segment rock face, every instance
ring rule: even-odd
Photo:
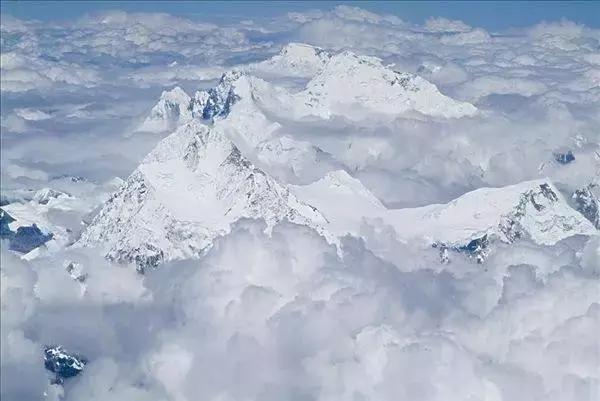
[[[233,83],[239,79],[243,74],[239,71],[231,71],[222,76],[217,86],[208,90],[196,92],[188,107],[191,113],[191,116],[198,119],[211,120],[216,117],[226,117],[229,113],[234,103],[240,98],[235,92]]]
[[[576,209],[584,216],[598,229],[600,229],[600,201],[594,191],[598,189],[598,185],[591,184],[583,188],[577,190],[573,193],[572,197],[574,201]]]
[[[18,227],[16,232],[10,239],[9,249],[21,253],[27,253],[39,247],[52,239],[54,235],[51,233],[45,234],[38,228],[36,224],[31,225],[33,226],[22,226]]]
[[[44,365],[46,369],[55,374],[54,383],[62,384],[64,380],[76,376],[82,372],[87,362],[86,359],[78,355],[69,353],[60,346],[47,346],[44,351]]]
[[[123,262],[135,262],[140,270],[156,266],[164,260],[180,259],[199,256],[212,245],[213,238],[228,233],[231,224],[241,218],[263,218],[269,227],[283,220],[310,226],[322,233],[325,220],[316,209],[299,201],[288,189],[249,162],[232,142],[221,134],[193,120],[162,141],[143,161],[122,186],[105,205],[84,232],[77,244],[81,246],[101,244],[107,246],[107,258]]]
[[[555,161],[561,164],[568,164],[574,161],[575,161],[575,157],[572,151],[570,150],[564,153],[560,152],[556,152],[553,154]]]
[[[53,237],[53,233],[43,233],[36,224],[29,226],[20,226],[16,228],[16,231],[12,231],[9,225],[16,221],[16,220],[5,211],[0,208],[0,238],[9,240],[9,250],[15,251],[21,253],[27,253],[51,240]]]
[[[394,229],[399,240],[408,241],[420,240],[440,249],[440,257],[448,262],[450,252],[459,252],[482,262],[488,255],[495,240],[510,243],[524,238],[540,245],[553,245],[566,238],[576,235],[598,235],[592,224],[571,207],[549,180],[536,180],[500,188],[482,188],[465,194],[447,204],[433,205],[418,208],[396,209],[387,209],[357,180],[344,173],[335,173],[306,186],[290,186],[295,194],[303,201],[315,206],[329,222],[325,229],[337,235],[360,235],[362,223],[377,224],[378,219]]]
[[[278,120],[326,119],[338,115],[351,120],[388,114],[392,119],[403,113],[440,118],[472,117],[478,111],[473,105],[452,99],[440,93],[436,86],[417,76],[391,70],[378,59],[346,52],[330,55],[310,46],[293,44],[271,59],[258,64],[309,70],[313,74],[304,88],[294,92],[271,84],[240,70],[225,73],[215,88],[197,92],[192,99],[178,91],[165,92],[151,115],[176,122],[179,128],[159,143],[104,206],[84,231],[76,246],[105,246],[107,258],[122,262],[135,262],[140,271],[168,260],[200,257],[212,245],[214,239],[229,232],[231,224],[242,218],[264,219],[268,229],[284,219],[313,228],[339,247],[339,238],[347,234],[360,237],[365,223],[392,227],[399,241],[420,241],[428,247],[436,243],[447,261],[451,252],[461,253],[482,262],[492,250],[494,241],[513,242],[524,238],[540,245],[552,245],[573,235],[596,235],[597,231],[591,223],[569,206],[549,180],[537,180],[500,188],[483,188],[467,193],[447,204],[408,209],[388,209],[359,181],[332,163],[324,171],[314,167],[328,158],[325,152],[309,143],[284,135]],[[318,171],[317,180],[303,178],[296,181],[308,185],[284,185],[267,173],[271,166],[286,167],[295,177],[305,170]],[[244,154],[249,155],[264,169],[257,167]]]

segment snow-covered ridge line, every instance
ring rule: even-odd
[[[123,262],[135,262],[141,270],[156,266],[166,260],[201,257],[212,245],[215,238],[228,233],[232,224],[242,218],[264,219],[268,230],[283,220],[311,227],[333,244],[339,245],[338,238],[347,235],[360,237],[362,224],[384,224],[392,227],[401,241],[419,240],[426,246],[433,244],[461,248],[482,237],[510,242],[525,238],[541,245],[552,245],[573,235],[594,235],[598,232],[587,219],[569,206],[549,180],[530,181],[502,188],[482,188],[468,193],[447,204],[408,209],[389,210],[359,181],[344,171],[334,171],[310,185],[284,185],[253,165],[221,130],[191,121],[163,140],[150,152],[117,193],[113,195],[83,234],[76,246],[105,246],[110,259]]]
[[[364,113],[399,115],[409,112],[414,112],[429,116],[445,118],[457,118],[475,115],[477,109],[471,104],[457,101],[440,93],[435,85],[416,75],[392,70],[382,64],[379,58],[359,55],[346,51],[333,55],[309,45],[295,43],[285,46],[279,54],[260,63],[240,67],[224,74],[216,87],[206,90],[199,90],[191,97],[178,87],[163,92],[159,100],[138,129],[139,131],[162,132],[172,130],[192,119],[210,119],[227,116],[234,102],[241,97],[260,99],[263,106],[276,112],[284,104],[287,117],[299,118],[310,116],[327,119],[334,115],[343,115],[351,119],[360,109]],[[251,75],[256,72],[268,70],[271,75],[300,76],[311,78],[303,90],[294,94]],[[242,87],[249,87],[247,93]]]
[[[335,172],[307,186],[291,186],[292,190],[302,200],[315,206],[331,223],[327,228],[339,235],[349,234],[357,236],[364,221],[374,224],[377,218],[395,229],[398,239],[406,241],[419,239],[431,244],[439,243],[459,247],[484,236],[510,243],[522,238],[527,238],[540,245],[552,245],[573,235],[594,235],[599,233],[586,218],[572,208],[549,179],[534,180],[499,188],[482,188],[469,192],[446,204],[430,205],[418,208],[386,209],[361,183],[344,172]]]
[[[122,262],[135,262],[140,270],[155,266],[165,260],[199,257],[211,246],[214,239],[229,232],[231,224],[242,218],[264,219],[268,229],[282,220],[286,220],[311,227],[327,237],[327,233],[321,227],[327,222],[316,209],[300,201],[284,186],[253,165],[232,142],[219,132],[197,122],[191,121],[160,142],[105,205],[83,234],[76,246],[106,246],[108,258]]]
[[[321,70],[330,58],[331,54],[321,48],[302,43],[294,43],[292,42],[283,47],[279,53],[268,59],[261,62],[251,64],[246,67],[246,70],[253,73],[259,73],[277,76],[300,77],[308,78],[312,77]]]

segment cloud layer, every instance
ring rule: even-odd
[[[385,225],[363,225],[360,239],[344,238],[344,256],[307,227],[281,223],[268,236],[261,221],[240,221],[202,260],[170,263],[143,276],[133,266],[112,265],[95,249],[63,249],[28,261],[13,254],[2,241],[1,396],[11,400],[113,400],[196,400],[200,393],[205,400],[401,400],[422,401],[594,400],[600,396],[600,345],[595,334],[600,331],[600,240],[574,237],[551,247],[537,247],[527,241],[500,246],[484,266],[460,256],[443,266],[435,249],[423,250],[399,241]],[[543,23],[526,29],[494,32],[434,16],[418,27],[398,18],[344,6],[333,9],[288,14],[267,20],[227,21],[216,24],[163,14],[106,12],[63,23],[24,21],[3,15],[1,56],[2,202],[29,204],[37,190],[48,187],[66,192],[79,202],[73,210],[35,208],[36,214],[77,236],[80,225],[114,190],[161,138],[160,134],[134,133],[163,91],[179,85],[188,93],[213,86],[223,71],[268,59],[291,41],[304,42],[334,53],[345,50],[376,57],[392,69],[417,74],[435,84],[443,94],[475,105],[480,112],[468,118],[445,119],[416,114],[386,119],[279,119],[278,133],[300,143],[311,152],[309,162],[291,157],[301,168],[272,164],[269,172],[282,181],[307,184],[335,168],[353,173],[387,206],[415,206],[445,202],[471,190],[548,176],[565,195],[600,179],[600,31],[568,21]],[[43,346],[57,344],[88,359],[83,375],[52,385],[52,374],[43,368]],[[306,85],[306,76],[268,76],[262,77],[293,92]],[[571,151],[575,161],[561,164],[554,155]]]

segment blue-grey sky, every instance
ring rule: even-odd
[[[321,1],[317,2],[305,1],[243,1],[205,2],[197,1],[64,1],[2,1],[2,13],[25,19],[52,20],[61,20],[73,18],[91,12],[114,9],[143,12],[165,12],[205,20],[212,20],[230,17],[239,17],[254,18],[275,16],[290,11],[299,11],[311,9],[329,9],[340,4],[354,5],[374,12],[394,14],[409,22],[419,23],[431,16],[440,16],[453,19],[459,19],[469,24],[495,30],[532,25],[541,21],[559,20],[564,18],[593,27],[600,27],[600,1],[550,1],[528,2],[506,1],[439,1],[371,2],[359,1],[353,2]]]

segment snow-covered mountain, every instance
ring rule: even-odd
[[[191,98],[181,87],[176,87],[168,91],[163,91],[158,102],[151,110],[149,114],[138,128],[137,131],[158,132],[163,132],[175,129],[179,125],[184,123],[190,119],[191,113],[189,109]]]
[[[284,46],[280,52],[271,58],[261,62],[250,65],[247,69],[247,71],[278,76],[301,77],[311,78],[322,69],[331,56],[328,52],[323,49],[302,43],[290,43]]]
[[[348,235],[360,237],[365,224],[391,227],[400,241],[439,247],[442,254],[455,250],[469,253],[482,261],[494,241],[512,242],[527,239],[540,245],[552,245],[573,235],[595,235],[599,232],[582,214],[573,209],[547,178],[501,188],[482,188],[465,194],[449,203],[408,209],[389,209],[355,178],[342,169],[331,156],[312,144],[280,133],[281,125],[291,120],[301,123],[303,118],[328,119],[337,114],[351,120],[386,114],[394,117],[403,113],[445,118],[455,118],[474,115],[478,110],[470,104],[456,101],[440,93],[434,85],[415,75],[393,71],[383,65],[379,59],[342,52],[333,56],[307,45],[291,44],[275,57],[252,67],[278,69],[287,75],[300,71],[313,78],[297,92],[277,86],[240,69],[226,72],[214,88],[198,91],[192,98],[178,88],[164,93],[146,121],[148,127],[180,127],[159,143],[103,207],[83,233],[76,246],[105,246],[109,259],[136,263],[141,270],[168,260],[199,257],[211,247],[215,238],[228,233],[232,224],[242,218],[265,219],[268,229],[284,220],[312,227],[340,250],[339,238]],[[289,184],[288,176],[300,177],[305,167],[318,176],[296,185]],[[587,202],[583,207],[586,214],[591,209]],[[577,200],[585,203],[584,195]]]
[[[598,229],[600,229],[600,189],[597,184],[593,183],[582,188],[578,189],[572,194],[572,198],[575,204],[575,208],[585,217]]]
[[[107,258],[119,261],[134,261],[141,270],[154,266],[165,260],[199,257],[210,246],[215,238],[228,232],[232,223],[242,218],[263,218],[269,228],[285,219],[300,224],[309,226],[326,235],[322,227],[327,222],[318,211],[309,205],[299,201],[288,188],[267,175],[244,157],[236,146],[220,132],[195,121],[191,121],[160,142],[105,205],[83,234],[77,246],[103,245],[107,247]]]
[[[406,113],[443,118],[457,118],[475,115],[477,110],[473,105],[455,100],[440,93],[435,85],[416,75],[395,71],[383,65],[378,58],[358,55],[345,51],[332,56],[320,49],[305,44],[289,44],[275,57],[250,67],[235,69],[224,74],[214,88],[198,91],[191,97],[178,87],[164,92],[138,130],[156,132],[169,130],[186,123],[191,119],[211,120],[222,119],[228,116],[237,103],[241,103],[233,117],[227,119],[227,125],[244,133],[248,137],[255,136],[254,141],[267,138],[268,134],[255,132],[277,121],[257,125],[258,120],[266,120],[266,115],[288,119],[318,118],[327,119],[337,115],[352,120],[362,119],[371,115],[385,115],[393,119]],[[279,75],[301,75],[311,78],[305,86],[295,91],[269,83],[251,74],[267,67],[272,71],[279,71]],[[250,122],[258,126],[249,127]]]
[[[37,257],[43,252],[54,252],[60,250],[76,241],[79,237],[81,229],[81,219],[93,211],[93,209],[106,200],[105,194],[113,191],[121,186],[122,180],[114,179],[100,185],[90,192],[77,196],[52,188],[43,188],[33,192],[27,197],[2,206],[0,210],[0,237],[7,239],[9,243],[9,248],[21,254],[24,259],[31,259]]]
[[[107,247],[107,257],[119,261],[135,261],[140,269],[155,266],[165,260],[200,257],[217,236],[226,234],[234,222],[241,218],[263,218],[269,227],[286,220],[311,227],[327,238],[330,243],[338,243],[337,238],[347,235],[360,237],[362,224],[389,225],[401,241],[420,240],[424,246],[438,245],[444,249],[468,249],[495,240],[511,243],[524,237],[540,245],[552,245],[573,235],[596,235],[597,231],[592,224],[572,208],[548,180],[537,180],[501,188],[483,188],[468,193],[447,204],[405,209],[388,209],[359,181],[344,171],[331,172],[321,179],[308,185],[283,185],[248,161],[234,144],[217,130],[192,121],[165,139],[149,154],[117,193],[109,200],[84,233],[78,245],[91,246],[102,244]]]
[[[324,118],[328,118],[333,115],[342,115],[350,119],[358,112],[363,119],[365,113],[387,114],[396,115],[408,112],[416,112],[434,117],[455,118],[474,115],[478,110],[471,104],[454,100],[440,93],[435,85],[420,77],[413,74],[395,71],[383,65],[379,58],[357,55],[347,50],[331,57],[320,72],[311,80],[299,95],[302,101],[298,104],[304,106],[299,110],[300,114],[314,115]]]
[[[315,206],[328,221],[327,230],[339,236],[346,234],[359,236],[362,223],[383,224],[393,227],[399,240],[422,240],[426,243],[458,248],[466,246],[472,241],[484,237],[510,243],[525,238],[541,245],[553,245],[566,238],[576,235],[595,235],[599,233],[592,224],[572,208],[550,181],[546,179],[530,181],[500,188],[482,188],[469,192],[446,204],[439,204],[416,208],[388,209],[356,179],[341,171],[336,171],[313,183],[305,186],[291,186],[292,190],[300,200]]]

